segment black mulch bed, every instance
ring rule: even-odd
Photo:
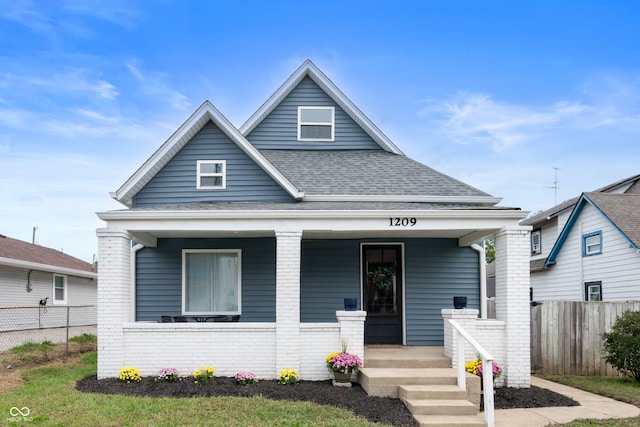
[[[167,397],[190,397],[235,396],[243,397],[260,396],[276,400],[309,401],[325,405],[331,405],[344,408],[370,421],[400,426],[414,426],[415,423],[411,414],[399,399],[374,397],[368,396],[358,384],[354,383],[352,388],[334,387],[331,381],[302,381],[295,385],[282,385],[274,381],[262,381],[249,385],[238,385],[234,378],[222,377],[215,377],[213,381],[208,383],[196,383],[189,377],[177,382],[155,382],[154,378],[145,378],[139,383],[128,384],[115,378],[98,380],[96,376],[89,376],[77,382],[76,388],[83,392],[126,395],[132,396]],[[576,402],[562,395],[537,387],[526,389],[501,388],[496,390],[495,401],[495,409],[555,406],[576,406]]]

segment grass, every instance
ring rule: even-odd
[[[22,386],[12,391],[0,394],[0,422],[8,421],[10,425],[20,425],[27,421],[33,424],[49,426],[168,426],[362,426],[382,425],[371,423],[344,409],[305,402],[273,401],[262,397],[248,398],[229,397],[197,398],[148,398],[95,394],[81,393],[74,388],[76,380],[96,373],[97,353],[91,352],[80,356],[70,357],[61,362],[25,371],[22,376],[24,382]],[[12,420],[8,410],[13,407],[30,409],[29,420],[20,419]]]
[[[22,361],[29,361],[48,360],[48,354],[56,345],[50,341],[44,341],[39,343],[30,342],[11,348],[10,353]]]
[[[608,397],[640,407],[640,383],[628,377],[604,377],[572,376],[543,376],[543,378],[596,394]],[[640,425],[640,417],[636,418],[598,420],[596,419],[580,419],[563,425],[566,427],[636,427]]]

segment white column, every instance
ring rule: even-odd
[[[513,227],[503,229],[495,236],[496,260],[496,319],[506,321],[506,360],[497,362],[503,362],[504,368],[505,383],[506,387],[523,388],[530,388],[530,314],[529,291],[530,286],[529,269],[530,247],[530,227]]]
[[[123,366],[124,356],[124,344],[123,323],[131,321],[130,316],[130,261],[131,239],[126,231],[117,229],[97,229],[99,264],[98,270],[97,305],[98,365],[97,374],[99,378],[115,377]]]
[[[299,371],[300,367],[300,279],[301,243],[302,231],[276,231],[276,348],[276,375],[284,368],[294,369]]]

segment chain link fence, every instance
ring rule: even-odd
[[[5,366],[21,360],[42,357],[46,359],[69,353],[70,340],[82,344],[84,341],[81,336],[95,336],[97,320],[96,305],[88,306],[40,306],[18,307],[0,307],[0,361]]]

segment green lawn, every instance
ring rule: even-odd
[[[144,398],[82,393],[74,389],[75,381],[96,372],[96,352],[72,358],[61,366],[33,368],[23,374],[24,385],[10,392],[0,394],[0,423],[7,421],[12,425],[79,426],[288,426],[367,426],[382,425],[368,422],[343,409],[304,402],[274,401],[260,397],[254,398],[221,397],[209,398]],[[13,418],[9,411],[13,408],[29,408],[30,413],[25,420],[19,414]]]
[[[640,383],[637,382],[630,378],[610,377],[565,376],[541,376],[544,378],[556,382],[604,396],[635,405],[640,407]],[[584,427],[588,426],[607,427],[635,427],[640,426],[640,418],[628,418],[626,419],[609,419],[605,420],[583,419],[578,420],[563,425],[566,427]]]

